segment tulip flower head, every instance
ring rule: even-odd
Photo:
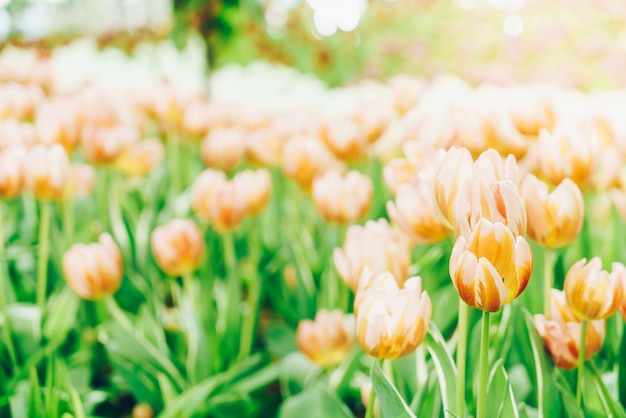
[[[116,168],[125,175],[129,177],[145,177],[155,168],[161,163],[165,156],[165,150],[162,142],[156,138],[153,138],[134,143],[123,150],[117,158],[115,162]]]
[[[422,343],[430,323],[431,315],[431,302],[427,292],[422,291],[421,277],[413,277],[406,280],[400,289],[395,277],[388,271],[375,276],[366,268],[359,282],[359,287],[356,294],[354,308],[358,341],[364,351],[375,358],[384,359],[394,359],[405,356],[411,353]]]
[[[591,320],[606,319],[616,312],[622,302],[623,292],[623,282],[626,278],[626,267],[620,263],[613,263],[611,274],[602,269],[602,260],[598,257],[593,257],[588,263],[586,259],[579,260],[569,270],[564,281],[564,291],[568,304],[576,316],[583,320]]]
[[[245,130],[234,128],[218,128],[211,131],[202,142],[201,151],[202,162],[208,167],[229,171],[234,168],[243,160],[246,150],[246,145],[247,135]]]
[[[272,191],[272,182],[271,177],[268,171],[264,169],[254,170],[247,169],[236,174],[233,180],[237,184],[237,188],[241,190],[246,196],[247,204],[247,213],[253,216],[258,214],[264,209],[268,202]]]
[[[66,196],[66,191],[69,185],[70,167],[69,159],[64,148],[57,144],[55,144],[50,147],[39,145],[31,148],[25,159],[24,174],[26,187],[37,199],[44,200],[63,200]]]
[[[362,218],[367,212],[371,203],[373,191],[373,186],[370,178],[356,171],[350,171],[343,177],[336,171],[330,171],[320,177],[316,178],[313,182],[312,194],[314,203],[324,219],[330,222],[334,222],[342,224],[348,224],[356,221]]]
[[[537,331],[544,340],[547,348],[557,366],[569,370],[577,368],[580,348],[581,332],[581,322],[567,304],[564,292],[553,288],[550,293],[551,313],[551,319],[547,320],[542,314],[535,315],[534,320]],[[589,359],[601,349],[605,336],[605,320],[596,320],[590,322],[587,331],[585,345],[585,359]]]
[[[0,152],[0,199],[10,199],[18,196],[22,193],[24,186],[24,160],[27,154],[27,150],[23,147],[19,146],[13,146],[15,147],[10,147]]]
[[[196,224],[189,220],[177,219],[173,219],[166,224],[155,229],[151,238],[151,244],[153,255],[158,266],[166,273],[171,276],[176,277],[192,273],[197,268],[204,249],[204,241],[201,233]]]
[[[192,186],[191,195],[191,204],[194,211],[199,217],[205,221],[209,222],[214,229],[221,232],[230,231],[240,224],[248,213],[249,207],[246,193],[242,188],[239,183],[233,180],[229,181],[221,170],[207,169],[201,173]]]
[[[118,248],[109,234],[101,234],[99,242],[90,244],[74,244],[63,256],[63,269],[65,278],[68,285],[81,298],[89,300],[97,300],[115,293],[121,284],[123,269],[122,259]]]
[[[450,260],[450,275],[461,298],[469,305],[481,310],[492,312],[498,311],[503,305],[511,302],[525,289],[531,274],[533,266],[533,259],[529,245],[523,237],[517,237],[503,224],[499,222],[493,223],[483,218],[477,223],[475,228],[468,237],[459,236],[453,248]]]
[[[384,218],[377,221],[368,221],[364,226],[354,225],[348,228],[344,245],[342,249],[336,248],[333,253],[333,260],[337,271],[340,277],[350,289],[356,292],[361,277],[365,268],[369,269],[374,276],[387,271],[391,273],[401,285],[407,279],[411,260],[411,249],[409,239],[398,230],[391,227]]]
[[[565,178],[550,194],[547,184],[538,179],[533,175],[529,173],[522,183],[521,190],[528,218],[527,235],[540,245],[551,248],[559,248],[569,244],[578,236],[582,228],[584,217],[584,204],[582,194],[578,186],[572,180]]]
[[[352,349],[354,345],[354,324],[341,310],[328,311],[323,309],[318,311],[313,321],[308,319],[300,321],[297,328],[296,337],[298,348],[313,362],[323,367],[331,367],[340,364],[346,357]]]

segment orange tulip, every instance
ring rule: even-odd
[[[584,219],[584,204],[582,194],[578,186],[567,177],[549,194],[548,185],[538,179],[533,175],[529,173],[522,183],[521,190],[528,216],[528,226],[527,230],[528,236],[541,245],[551,248],[559,248],[571,243],[580,233]]]
[[[201,219],[210,223],[213,228],[221,232],[232,230],[242,222],[248,212],[248,203],[246,194],[235,181],[228,181],[225,174],[221,171],[208,169],[201,173],[192,186],[191,195],[191,204],[194,211]]]
[[[26,187],[37,199],[44,200],[63,200],[66,196],[66,192],[69,184],[70,166],[69,159],[64,148],[57,144],[55,144],[50,147],[39,145],[32,148],[28,153],[25,160],[24,174]]]
[[[360,277],[366,267],[375,275],[388,271],[402,284],[408,277],[409,268],[411,263],[411,250],[409,241],[401,232],[390,227],[386,220],[380,219],[376,221],[367,221],[364,226],[354,225],[348,228],[344,245],[342,249],[334,248],[333,257],[335,267],[340,277],[352,290],[356,291]]]
[[[370,206],[373,192],[373,186],[370,178],[356,171],[350,171],[343,177],[337,171],[330,171],[319,177],[313,181],[313,191],[312,189],[313,202],[325,220],[342,224],[352,223],[365,216]]]
[[[329,149],[318,138],[312,137],[295,137],[287,142],[283,148],[282,159],[282,167],[286,176],[296,181],[302,187],[306,189],[310,188],[314,178],[332,169],[337,169],[343,166],[336,159]]]
[[[74,244],[65,254],[63,258],[63,269],[66,281],[70,288],[81,298],[89,300],[96,300],[114,294],[121,284],[123,269],[122,259],[118,248],[109,234],[102,234],[98,243],[86,244]]]
[[[586,259],[579,260],[569,270],[564,281],[564,291],[568,304],[576,316],[583,320],[591,320],[606,319],[615,313],[621,304],[624,291],[623,282],[626,278],[626,267],[620,263],[613,263],[611,274],[602,269],[602,262],[599,257],[595,257],[587,263]]]
[[[533,266],[533,259],[529,245],[523,237],[517,237],[503,224],[499,222],[493,223],[485,219],[481,219],[467,238],[463,236],[459,236],[454,246],[450,259],[450,275],[461,298],[469,305],[481,310],[492,312],[498,311],[503,305],[512,301],[525,289],[531,274]]]
[[[155,229],[151,238],[151,244],[153,255],[158,266],[166,273],[171,276],[176,277],[192,273],[197,268],[204,249],[204,240],[196,224],[189,220],[177,219],[173,219],[166,224]]]
[[[296,334],[296,339],[298,347],[310,360],[323,367],[331,367],[340,364],[346,357],[352,349],[354,345],[354,324],[341,310],[327,311],[323,309],[318,311],[314,321],[306,319],[299,322]]]
[[[537,331],[544,340],[547,348],[557,366],[569,370],[577,368],[580,347],[581,331],[581,321],[576,317],[567,304],[564,292],[553,288],[550,295],[551,301],[551,319],[547,321],[544,315],[535,315],[534,320]],[[590,321],[587,331],[585,343],[585,359],[589,359],[601,349],[605,336],[605,320],[600,320]]]
[[[361,277],[355,299],[354,308],[358,342],[366,353],[376,358],[393,359],[405,356],[413,352],[422,342],[430,325],[431,313],[431,301],[426,291],[422,292],[421,277],[412,277],[405,281],[402,288],[399,287],[396,279],[391,273],[387,272],[374,276],[367,268]]]

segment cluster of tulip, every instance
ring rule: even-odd
[[[164,83],[147,90],[112,92],[92,83],[77,92],[59,93],[48,80],[43,88],[36,77],[0,84],[0,220],[3,227],[0,300],[1,321],[0,374],[8,376],[0,391],[15,406],[22,379],[39,388],[42,377],[67,391],[68,405],[53,402],[50,393],[34,390],[28,399],[41,416],[59,416],[66,410],[79,416],[92,385],[80,392],[67,379],[57,382],[50,369],[85,366],[94,380],[93,363],[111,364],[114,371],[99,377],[111,398],[130,392],[137,402],[134,411],[162,411],[163,416],[217,415],[220,408],[243,408],[237,403],[280,379],[283,401],[281,417],[303,414],[319,399],[343,417],[358,412],[406,417],[444,409],[460,417],[492,415],[485,398],[499,372],[509,381],[503,362],[516,361],[505,347],[520,339],[519,332],[506,331],[510,315],[523,307],[535,316],[526,335],[543,337],[546,346],[526,363],[528,381],[534,372],[538,391],[529,397],[544,417],[551,413],[544,396],[553,383],[540,381],[545,372],[537,358],[549,353],[558,368],[578,368],[577,401],[582,406],[585,362],[602,349],[611,316],[619,309],[626,315],[626,267],[617,261],[624,255],[614,232],[613,202],[619,213],[626,214],[626,134],[611,105],[624,99],[612,95],[586,96],[550,87],[507,88],[488,86],[473,89],[451,78],[431,82],[400,75],[384,85],[362,83],[341,90],[355,100],[345,114],[330,117],[303,108],[280,113],[253,105],[217,100]],[[24,347],[17,306],[36,312],[36,345]],[[496,406],[502,414],[528,400],[510,388]],[[479,356],[468,350],[476,320],[472,308],[483,312]],[[288,365],[305,359],[317,372],[299,379]],[[257,405],[236,413],[253,415],[277,406],[263,394]],[[29,252],[36,244],[36,269],[9,254]],[[597,222],[604,241],[595,251],[590,221]],[[614,415],[623,416],[623,408],[611,398],[601,398]],[[93,364],[58,360],[81,353]],[[0,414],[16,407],[0,402]],[[585,395],[585,407],[593,408],[593,397]],[[459,300],[457,312],[444,305]],[[593,382],[609,393],[600,377]],[[611,274],[601,267],[613,260]],[[417,371],[408,379],[404,366]],[[439,388],[428,376],[438,374]],[[560,391],[570,393],[567,380]],[[559,274],[571,265],[563,281]]]

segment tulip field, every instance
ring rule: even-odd
[[[97,76],[94,64],[79,83],[59,66],[59,55],[38,53],[34,60],[0,59],[0,418],[223,418],[425,418],[626,418],[626,90],[584,91],[551,83],[470,83],[450,75],[424,77],[416,74],[361,78],[332,88],[272,65],[229,68],[199,75],[203,88],[179,77],[131,78],[130,65],[111,78],[131,81],[114,88]],[[276,79],[290,79],[285,88],[268,86]],[[223,86],[228,82],[239,87],[237,94]]]

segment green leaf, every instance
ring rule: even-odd
[[[37,371],[35,367],[31,367],[29,375],[30,376],[29,381],[30,389],[29,393],[28,410],[28,418],[38,418],[42,417],[47,416],[43,403],[39,380],[37,375]]]
[[[349,410],[335,394],[330,392],[319,383],[311,388],[293,397],[288,398],[281,407],[278,417],[281,418],[307,417],[315,415],[321,417],[344,418],[354,418],[354,416]],[[388,417],[393,418],[393,416]]]
[[[379,361],[373,361],[371,368],[371,375],[373,387],[380,406],[382,416],[392,418],[406,418],[415,417],[415,416],[402,398],[397,390],[380,368]]]
[[[545,418],[561,416],[561,404],[557,401],[559,398],[559,392],[554,383],[552,369],[554,368],[547,356],[544,347],[543,341],[536,332],[533,318],[529,311],[525,309],[523,311],[526,327],[527,334],[529,338],[534,363],[535,377],[539,407],[538,416]]]
[[[7,318],[10,324],[15,337],[16,349],[19,359],[27,359],[38,349],[41,341],[41,310],[36,306],[28,304],[12,304],[7,307]]]
[[[576,402],[574,394],[571,391],[569,384],[565,378],[565,376],[559,371],[557,375],[555,383],[560,392],[563,402],[564,407],[564,411],[568,418],[584,418],[582,411],[576,406]]]
[[[281,389],[285,398],[301,391],[306,387],[306,383],[312,380],[322,372],[322,369],[303,355],[300,351],[288,354],[283,360],[280,367],[279,376],[281,384]]]
[[[584,369],[583,390],[583,398],[585,409],[592,414],[600,416],[611,416],[615,418],[625,418],[626,414],[620,404],[615,401],[608,391],[599,370],[591,362],[587,362]]]
[[[488,409],[486,416],[496,418],[500,417],[515,418],[519,418],[519,415],[512,389],[510,383],[508,375],[504,367],[504,363],[503,359],[499,359],[494,365],[489,376],[488,390],[490,407]]]
[[[49,303],[49,313],[44,323],[43,332],[44,337],[48,340],[59,339],[64,339],[70,330],[74,327],[79,306],[80,300],[72,290],[68,287],[64,286],[62,291],[52,297]]]
[[[622,332],[621,348],[619,358],[618,384],[619,392],[619,399],[622,406],[626,406],[626,332]]]
[[[443,403],[444,410],[452,413],[458,415],[458,410],[456,404],[456,380],[457,372],[455,364],[445,344],[445,340],[435,325],[431,323],[424,342],[433,360],[438,377]]]

